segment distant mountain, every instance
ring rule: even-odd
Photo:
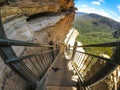
[[[120,30],[120,22],[118,22],[114,20],[107,17],[102,16],[97,14],[91,13],[89,14],[81,12],[77,12],[75,18],[76,19],[81,18],[79,17],[90,20],[91,19],[95,19],[97,20],[92,23],[96,25],[102,24],[106,24],[112,28],[116,30]]]
[[[76,12],[76,16],[81,16],[86,14],[87,13],[81,12]]]
[[[107,17],[106,17],[96,14],[90,13],[92,14],[87,14],[91,17],[94,18],[99,19],[99,22],[98,23],[108,24],[109,26],[117,30],[119,30],[120,28],[120,23],[114,20]]]
[[[89,31],[92,32],[93,30],[96,31],[106,31],[111,32],[114,38],[119,38],[120,36],[120,22],[118,22],[114,20],[107,17],[92,13],[88,14],[87,13],[77,12],[75,18],[75,24],[76,22],[75,26],[76,28],[80,27],[84,27],[80,30],[84,32],[83,28],[84,30],[85,28],[89,33]],[[86,27],[87,27],[90,29],[86,29]],[[78,25],[80,26],[77,26]]]

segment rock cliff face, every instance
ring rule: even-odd
[[[60,12],[65,11],[72,10],[74,9],[74,5],[73,0],[15,0],[15,2],[11,2],[10,5],[5,6],[1,7],[2,16],[5,18],[7,15],[7,17],[10,16],[16,15],[18,14],[22,14],[20,13],[24,14],[29,15],[27,16],[32,15],[37,13],[48,12]],[[12,0],[5,0],[8,1],[14,1]]]
[[[18,40],[31,41],[36,42],[42,44],[49,44],[50,41],[53,41],[55,45],[56,44],[63,45],[65,39],[67,34],[72,26],[75,12],[73,11],[75,10],[73,0],[1,0],[0,3],[1,16],[6,34],[9,39],[14,39]],[[6,66],[2,60],[1,58],[0,60],[1,63],[0,68],[0,90],[30,90],[31,86],[30,84],[15,73],[7,66]],[[24,53],[25,47],[13,47],[14,50],[18,56],[22,55]]]

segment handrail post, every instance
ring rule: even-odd
[[[58,45],[56,43],[55,52],[55,58],[57,56],[58,52]]]
[[[66,45],[66,52],[69,57],[70,53],[70,43],[67,47]]]
[[[54,59],[54,51],[52,51],[51,54],[53,61]],[[51,41],[50,40],[50,45],[53,46],[53,42]],[[53,50],[54,48],[55,47],[50,47],[50,50]]]
[[[74,44],[72,56],[71,60],[73,60],[75,56],[77,47],[77,42],[74,43]]]
[[[59,53],[60,49],[60,45],[57,45],[57,55]]]

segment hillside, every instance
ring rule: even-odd
[[[119,36],[119,34],[118,34],[120,30],[119,31],[120,27],[120,23],[117,22],[109,18],[105,17],[95,14],[91,13],[92,14],[80,13],[82,12],[77,12],[75,17],[74,26],[79,32],[80,34],[77,38],[77,40],[82,42],[84,44],[93,44],[97,43],[112,42],[117,40],[116,38],[120,37]],[[110,55],[111,55],[111,52],[112,48],[96,48],[94,49],[98,49],[98,53],[97,51],[96,54],[104,53]],[[89,49],[91,53],[95,50],[91,50]],[[101,52],[104,50],[105,50],[105,52]]]

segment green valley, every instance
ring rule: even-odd
[[[93,44],[100,43],[113,42],[117,41],[117,39],[113,37],[115,31],[118,31],[120,23],[117,22],[113,20],[106,17],[101,16],[96,14],[89,14],[77,12],[75,17],[74,26],[78,31],[79,32],[79,36],[77,37],[77,41],[83,42],[81,43],[85,45],[88,44]],[[86,51],[90,53],[100,54],[103,53],[110,55],[113,53],[110,51],[114,49],[110,48],[97,48],[91,49],[86,48]]]

